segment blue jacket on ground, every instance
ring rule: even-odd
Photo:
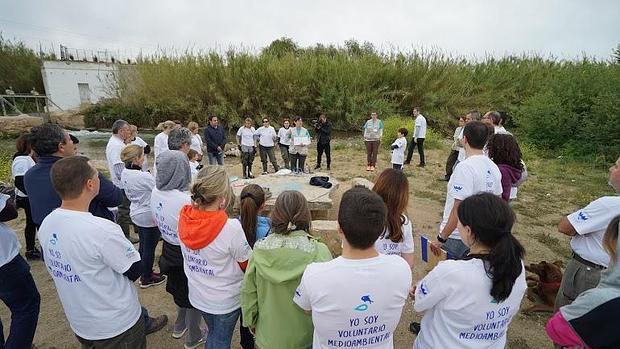
[[[53,187],[50,175],[52,165],[62,158],[53,156],[41,156],[38,160],[37,164],[28,170],[24,176],[24,185],[29,197],[33,222],[39,227],[46,216],[61,205],[61,199]],[[114,221],[114,215],[107,207],[118,207],[122,202],[123,194],[121,189],[117,187],[99,172],[100,186],[99,194],[94,198],[89,207],[89,212],[96,216]]]
[[[207,147],[207,152],[212,153],[218,153],[217,147],[220,146],[223,152],[226,142],[226,137],[224,129],[220,124],[216,129],[209,124],[204,130],[204,137],[206,141]]]

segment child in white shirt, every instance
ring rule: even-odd
[[[397,133],[397,138],[392,144],[390,148],[392,151],[391,161],[393,169],[402,170],[405,157],[405,151],[407,147],[407,142],[406,137],[409,131],[405,128],[400,128]]]

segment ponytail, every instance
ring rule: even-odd
[[[265,197],[264,190],[259,186],[255,184],[252,184],[245,187],[242,191],[240,197],[240,219],[248,244],[252,247],[254,246],[256,239],[256,231],[258,219],[258,214],[261,207],[265,201]]]
[[[497,302],[501,302],[508,298],[512,291],[513,286],[517,278],[522,272],[522,260],[525,250],[518,240],[512,235],[511,230],[515,220],[515,215],[509,205],[499,197],[489,193],[480,193],[464,199],[458,209],[458,218],[462,225],[470,228],[473,240],[489,248],[489,252],[485,259],[485,270],[492,283],[490,294]]]

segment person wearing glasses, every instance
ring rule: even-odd
[[[275,155],[275,142],[277,138],[277,134],[273,126],[271,126],[268,118],[263,118],[262,122],[262,126],[255,131],[254,136],[258,141],[259,145],[259,153],[262,165],[263,175],[269,174],[268,173],[267,157],[269,160],[273,166],[275,172],[277,172],[279,169]]]

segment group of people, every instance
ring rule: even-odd
[[[26,258],[43,258],[68,320],[82,348],[146,348],[145,336],[166,326],[167,316],[152,318],[140,303],[134,281],[143,289],[164,284],[178,310],[171,336],[184,339],[184,348],[229,348],[238,321],[242,348],[287,348],[392,347],[396,328],[408,298],[413,300],[413,309],[423,314],[413,348],[504,348],[506,333],[526,290],[523,247],[511,232],[516,218],[509,204],[513,186],[522,177],[520,151],[514,138],[494,122],[496,113],[468,113],[455,140],[464,153],[449,176],[444,211],[438,234],[430,248],[436,253],[447,253],[448,258],[416,283],[412,278],[414,245],[413,223],[407,212],[410,184],[400,165],[380,172],[372,189],[354,186],[343,194],[338,211],[338,235],[342,242],[342,255],[334,259],[327,246],[311,235],[312,219],[305,196],[295,190],[280,193],[269,216],[262,216],[267,193],[258,185],[246,185],[239,196],[239,216],[231,215],[235,200],[227,173],[217,156],[224,148],[225,134],[214,117],[205,131],[209,166],[193,169],[197,129],[166,121],[155,141],[155,164],[152,175],[144,161],[149,147],[139,140],[133,126],[122,120],[115,121],[105,153],[111,180],[99,173],[87,157],[76,155],[76,141],[65,130],[51,124],[34,127],[30,135],[20,138],[13,168],[20,206],[26,211]],[[560,309],[547,324],[547,333],[556,344],[566,346],[613,347],[620,342],[612,321],[620,299],[617,269],[619,196],[604,197],[561,220],[558,231],[571,236],[572,259],[568,263],[556,306]],[[18,215],[9,196],[1,194],[0,203],[0,296],[13,312],[8,340],[0,339],[5,348],[31,348],[41,300],[14,233],[5,223]],[[268,119],[255,131],[250,118],[237,133],[246,175],[251,176],[251,163],[257,143],[266,173],[268,157],[277,172],[273,145],[287,137],[291,168],[302,169],[310,137],[300,118],[293,119],[295,127],[284,127],[276,134]],[[374,114],[363,129],[369,143],[380,141],[383,125]],[[124,214],[139,233],[139,244],[137,251],[122,227]],[[408,131],[401,128],[392,147],[403,161]],[[609,184],[620,193],[620,158],[610,170]],[[366,144],[370,153],[368,171],[374,170],[377,144]],[[154,271],[155,249],[162,239],[159,273]],[[424,134],[415,129],[414,140],[422,154]],[[314,128],[330,128],[322,116]],[[33,230],[38,232],[41,251],[36,248]],[[329,146],[322,145],[329,164]]]

